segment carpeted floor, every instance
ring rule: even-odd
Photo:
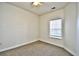
[[[66,51],[62,48],[60,48],[56,46],[49,44],[39,41],[32,43],[21,47],[10,50],[4,52],[0,52],[0,56],[71,56],[71,54]]]

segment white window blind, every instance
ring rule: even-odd
[[[63,39],[62,38],[62,19],[58,19],[56,20],[50,20],[49,24],[50,30],[49,29],[50,33],[49,31],[50,37],[55,38]]]

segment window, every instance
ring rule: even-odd
[[[49,21],[49,25],[50,29],[49,27],[50,31],[49,29],[49,34],[51,38],[55,38],[62,39],[62,19],[57,19],[55,20],[51,20]]]

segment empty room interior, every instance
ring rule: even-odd
[[[77,2],[0,2],[0,56],[79,56],[79,3]]]

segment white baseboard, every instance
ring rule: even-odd
[[[44,40],[39,40],[43,42],[44,42],[55,45],[56,46],[63,48],[63,46],[58,44],[55,44],[55,43]]]
[[[72,52],[72,51],[65,47],[63,48],[74,56],[76,56],[76,53]]]
[[[19,47],[32,43],[37,41],[39,40],[35,40],[27,42],[20,44],[19,44],[15,46],[10,47],[2,49],[0,51],[1,52],[13,49]]]
[[[20,44],[19,44],[15,46],[10,47],[0,50],[0,52],[6,51],[12,49],[22,46],[35,42],[40,40],[40,41],[44,42],[55,45],[56,46],[63,48],[70,53],[75,56],[76,56],[76,54],[67,48],[62,46],[63,45],[56,44],[45,40],[37,39],[39,40],[35,40],[27,42]]]
[[[76,56],[76,54],[67,48],[61,45],[57,44],[44,40],[39,39],[41,40],[40,41],[44,42],[55,45],[56,46],[63,48],[67,51],[74,56]]]

